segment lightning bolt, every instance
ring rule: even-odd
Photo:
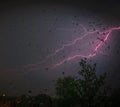
[[[59,62],[52,65],[51,68],[54,68],[63,64],[67,61],[69,61],[73,60],[77,58],[90,58],[96,56],[99,49],[108,39],[111,33],[116,30],[120,30],[120,27],[112,27],[114,28],[110,28],[110,29],[103,32],[102,32],[98,30],[91,32],[85,32],[85,34],[81,37],[79,37],[75,39],[70,43],[69,44],[65,44],[60,48],[56,50],[55,51],[54,53],[49,56],[54,56],[55,55],[62,50],[66,49],[65,48],[73,45],[76,44],[77,41],[83,41],[81,40],[90,34],[94,34],[98,32],[100,33],[98,34],[105,34],[104,39],[100,40],[100,41],[95,47],[93,50],[93,52],[88,54],[89,55],[78,54],[71,56],[70,56],[67,58],[66,58]]]
[[[24,68],[34,69],[39,68],[40,65],[44,63],[50,58],[55,56],[59,53],[64,50],[68,47],[75,45],[77,42],[81,42],[84,38],[89,36],[90,34],[93,35],[97,33],[99,33],[99,35],[103,35],[104,33],[104,38],[99,40],[99,43],[94,47],[92,52],[86,55],[82,54],[78,53],[80,54],[76,54],[72,56],[70,56],[62,60],[61,61],[48,66],[47,67],[52,69],[57,67],[65,63],[66,62],[68,62],[77,58],[91,58],[97,55],[98,51],[101,47],[102,46],[103,46],[108,39],[112,32],[116,30],[120,30],[120,26],[118,27],[114,27],[109,29],[105,31],[96,30],[94,31],[87,31],[87,30],[83,25],[79,25],[83,28],[84,32],[85,33],[81,36],[73,40],[66,44],[63,44],[61,47],[61,48],[56,49],[53,53],[49,54],[44,60],[39,62],[35,64],[28,64],[23,67]]]
[[[93,46],[95,47],[91,50],[93,51],[87,54],[88,55],[80,54],[81,53],[73,55],[72,55],[56,63],[52,64],[46,67],[49,68],[53,69],[55,68],[62,65],[66,62],[68,62],[78,58],[91,58],[96,56],[99,50],[105,43],[108,39],[114,30],[115,31],[120,30],[120,26],[116,27],[109,28],[108,30],[102,31],[98,30],[92,31],[87,31],[87,29],[82,25],[81,25],[84,31],[84,34],[81,36],[77,38],[76,38],[68,43],[62,45],[61,48],[56,49],[54,52],[49,55],[42,61],[32,64],[23,65],[23,66],[16,68],[18,69],[34,70],[35,70],[39,69],[41,64],[45,63],[51,58],[57,56],[57,53],[58,55],[61,51],[66,50],[66,48],[76,45],[77,42],[80,42],[85,38],[91,35],[95,35],[96,37],[97,32],[101,37],[104,33],[104,36],[101,40],[99,37],[99,43],[97,39],[97,43],[98,42],[96,46]],[[11,70],[15,70],[17,69],[15,68]]]

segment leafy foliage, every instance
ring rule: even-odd
[[[95,107],[99,107],[103,106],[105,100],[106,102],[107,98],[107,90],[104,86],[104,81],[106,77],[106,73],[105,73],[102,75],[97,76],[96,73],[96,64],[92,64],[88,63],[86,59],[82,59],[79,64],[80,66],[79,73],[78,71],[79,77],[80,78],[69,77],[65,77],[62,79],[59,78],[56,83],[56,93],[59,98],[61,101],[60,103],[65,106],[70,106],[72,107],[74,105],[81,105],[83,107],[91,107],[89,106]],[[102,101],[102,105],[101,103]]]

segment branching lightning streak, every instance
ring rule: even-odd
[[[60,48],[56,50],[55,51],[55,52],[49,55],[48,58],[55,55],[59,52],[65,49],[65,48],[73,45],[76,44],[77,41],[81,40],[87,36],[89,34],[93,34],[99,31],[94,31],[92,32],[86,33],[81,37],[75,39],[71,42],[67,44],[65,44]]]
[[[66,48],[64,47],[67,47],[73,45],[78,41],[83,39],[85,37],[89,35],[87,34],[93,34],[97,32],[99,32],[101,34],[106,33],[105,37],[104,37],[103,41],[101,40],[99,44],[96,46],[95,47],[93,50],[93,52],[88,54],[88,55],[77,54],[73,56],[67,57],[69,58],[64,59],[61,61],[52,65],[52,68],[54,68],[63,64],[64,62],[73,60],[73,59],[81,57],[79,58],[89,58],[94,57],[97,53],[98,50],[104,43],[105,42],[107,41],[111,33],[116,30],[120,30],[120,27],[114,27],[110,29],[103,32],[101,32],[97,30],[93,32],[87,32],[81,37],[77,38],[74,40],[72,40],[74,41],[68,44],[63,45],[62,48],[56,50],[54,54],[50,54],[53,56],[55,55],[62,50]]]
[[[67,62],[70,61],[71,61],[77,58],[91,58],[97,55],[98,51],[101,47],[102,46],[103,46],[105,42],[106,42],[113,31],[120,30],[120,26],[118,27],[113,27],[107,30],[103,31],[98,30],[92,31],[87,31],[87,29],[83,26],[81,25],[84,30],[84,34],[81,36],[77,38],[76,38],[72,41],[71,41],[68,43],[62,45],[61,48],[56,49],[54,52],[49,55],[42,61],[32,64],[27,64],[20,67],[14,69],[14,70],[19,69],[23,69],[34,70],[39,68],[41,64],[46,63],[48,59],[49,59],[55,56],[60,52],[64,50],[68,47],[75,45],[79,40],[79,42],[81,41],[86,37],[87,37],[91,34],[93,35],[97,33],[98,31],[99,35],[102,35],[103,33],[105,34],[103,39],[100,39],[99,43],[91,50],[93,51],[87,54],[88,55],[80,54],[81,53],[73,55],[72,55],[66,58],[65,58],[59,62],[53,64],[49,66],[47,66],[47,67],[52,69],[57,67],[63,64],[67,61]]]

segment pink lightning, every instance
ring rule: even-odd
[[[100,41],[98,45],[97,44],[93,50],[93,52],[88,54],[88,55],[77,54],[73,56],[71,56],[67,58],[66,58],[59,62],[52,65],[52,68],[54,68],[63,64],[64,62],[73,60],[77,58],[89,58],[93,57],[97,54],[98,50],[104,43],[105,42],[107,41],[111,33],[116,30],[120,30],[120,27],[114,27],[110,29],[103,32],[101,32],[98,30],[91,32],[85,32],[85,34],[81,37],[79,37],[74,40],[70,43],[69,44],[65,44],[59,49],[58,49],[52,54],[50,55],[53,56],[57,54],[57,53],[69,46],[73,45],[78,41],[82,40],[82,39],[90,34],[94,34],[98,32],[101,34],[105,33],[106,34],[103,40]]]
[[[103,39],[100,39],[97,45],[93,47],[95,48],[92,49],[92,52],[91,52],[86,55],[78,53],[80,54],[78,54],[72,55],[60,61],[49,66],[47,66],[47,67],[52,69],[57,67],[63,64],[67,61],[68,62],[73,60],[77,58],[91,58],[97,55],[98,51],[101,47],[102,45],[103,47],[105,43],[108,39],[113,31],[120,30],[120,26],[118,27],[114,27],[109,29],[105,31],[96,30],[94,31],[87,31],[87,29],[81,25],[84,31],[84,34],[81,36],[77,38],[72,41],[68,42],[70,43],[64,44],[62,45],[61,48],[55,50],[54,53],[52,53],[46,57],[43,61],[38,62],[34,64],[30,64],[24,65],[20,67],[14,69],[14,70],[19,69],[27,69],[32,70],[39,69],[40,65],[45,63],[52,57],[57,56],[57,54],[58,54],[62,51],[66,49],[68,47],[74,46],[77,42],[81,42],[84,38],[89,36],[92,35],[99,33],[99,35],[101,35],[105,34]]]

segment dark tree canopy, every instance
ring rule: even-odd
[[[59,78],[56,83],[56,93],[59,99],[61,99],[60,105],[61,103],[63,107],[64,106],[69,106],[71,107],[77,105],[81,105],[83,107],[102,107],[105,100],[107,100],[107,92],[105,86],[104,88],[104,83],[106,75],[106,73],[103,74],[98,76],[97,74],[96,76],[96,64],[92,64],[87,61],[87,59],[82,59],[79,64],[80,65],[78,75],[79,73],[79,77],[78,78],[70,77],[71,76],[62,78],[64,79]],[[102,101],[102,105],[101,103]]]

